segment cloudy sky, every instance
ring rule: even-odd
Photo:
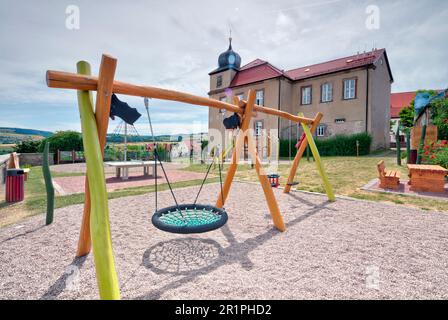
[[[241,56],[244,64],[256,58],[267,60],[282,69],[293,68],[349,55],[375,47],[387,49],[395,82],[392,87],[393,92],[408,91],[424,88],[444,88],[448,86],[448,4],[444,1],[420,1],[300,0],[254,1],[138,0],[121,1],[105,0],[86,1],[70,0],[0,0],[0,126],[42,129],[51,131],[80,128],[75,91],[46,88],[45,71],[49,69],[75,72],[77,60],[86,60],[91,63],[93,72],[97,74],[102,52],[118,57],[116,80],[174,89],[206,96],[209,88],[208,72],[216,68],[218,55],[227,48],[229,28],[232,27],[233,47]],[[207,128],[207,108],[152,100],[151,106],[156,134],[198,132]],[[79,8],[79,29],[67,28],[67,8],[70,4]],[[133,106],[144,112],[142,98],[121,97]],[[141,134],[149,134],[146,117],[142,117],[136,125]],[[380,17],[372,22],[371,18],[377,11]],[[110,132],[118,124],[111,121]]]

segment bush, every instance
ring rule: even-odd
[[[73,151],[71,150],[79,151],[83,151],[83,144],[82,137],[81,133],[74,131],[59,131],[54,134],[48,138],[44,139],[40,147],[40,152],[42,152],[45,144],[48,141],[50,144],[50,152],[56,153],[57,150],[64,151]]]
[[[40,149],[41,143],[41,141],[31,140],[24,140],[17,144],[13,149],[15,152],[22,153],[38,153]]]
[[[428,145],[425,145],[421,153],[422,161],[423,163],[430,164],[439,165],[443,167],[448,169],[448,144],[447,140],[443,140],[435,143],[434,142]]]
[[[366,155],[370,153],[372,138],[368,133],[357,133],[359,134],[347,135],[336,135],[328,138],[320,139],[315,139],[315,142],[321,156],[356,156],[357,152],[356,141],[359,141],[359,155]],[[280,157],[289,157],[289,144],[291,144],[291,156],[295,156],[296,152],[295,145],[298,142],[294,140],[289,141],[287,140],[280,140]]]

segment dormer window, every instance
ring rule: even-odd
[[[217,77],[217,81],[216,85],[217,87],[221,87],[222,85],[222,75],[218,75]]]

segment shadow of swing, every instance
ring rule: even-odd
[[[158,274],[166,274],[181,275],[183,277],[135,298],[136,299],[160,299],[164,292],[177,288],[193,280],[198,276],[206,274],[218,269],[222,266],[234,263],[239,263],[245,270],[249,271],[253,268],[253,264],[248,257],[250,252],[257,248],[280,233],[280,232],[273,228],[264,233],[252,238],[247,239],[242,242],[238,242],[231,231],[227,224],[220,229],[230,244],[227,248],[223,248],[216,241],[209,239],[183,238],[162,242],[155,245],[144,252],[142,265]],[[323,210],[338,211],[326,206],[332,202],[326,201],[317,205],[310,203],[304,199],[304,202],[313,206],[309,211],[286,223],[286,227],[290,228],[299,223]],[[199,252],[204,249],[204,253]]]
[[[144,252],[142,264],[147,268],[158,274],[192,275],[196,274],[200,274],[208,267],[217,261],[223,254],[223,248],[216,241],[209,239],[185,238],[181,238],[159,243]]]

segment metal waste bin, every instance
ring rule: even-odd
[[[20,169],[8,169],[6,173],[6,202],[16,202],[23,201],[24,197],[24,170]]]

